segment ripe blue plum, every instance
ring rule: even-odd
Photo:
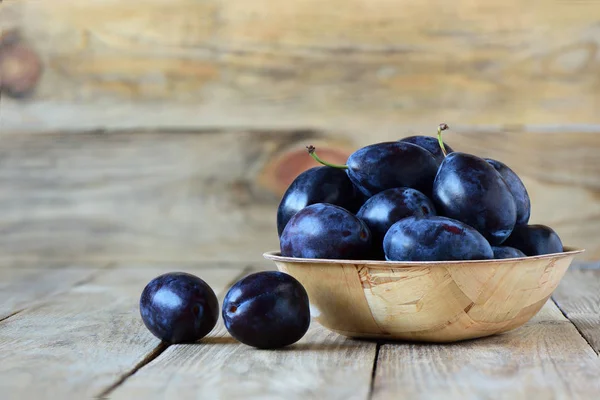
[[[444,155],[441,149],[438,139],[430,136],[411,136],[399,140],[402,142],[406,142],[414,144],[424,148],[430,152],[434,157],[439,165],[444,159]],[[447,154],[454,152],[452,148],[445,143],[445,147]]]
[[[328,203],[340,206],[355,214],[364,202],[364,197],[353,184],[343,170],[329,167],[315,167],[301,173],[292,183],[286,191],[279,205],[277,215],[277,223],[278,235],[281,236],[285,227],[293,215],[302,209],[309,205],[319,203]]]
[[[493,245],[499,245],[510,235],[516,223],[516,206],[512,193],[499,172],[483,159],[469,154],[458,152],[453,152],[446,157],[440,166],[433,187],[433,200],[439,214],[461,221],[475,228]]]
[[[513,247],[522,251],[525,255],[530,256],[558,253],[563,252],[563,245],[561,239],[555,231],[549,227],[544,225],[517,225],[513,231],[510,237],[505,241],[504,245]]]
[[[438,163],[430,152],[424,148],[411,143],[397,141],[395,142],[385,142],[371,145],[361,148],[350,155],[346,165],[338,165],[330,164],[320,159],[316,154],[314,146],[308,146],[309,153],[316,160],[322,164],[347,170],[347,174],[356,187],[369,197],[390,188],[407,187],[416,189],[426,194],[431,193],[432,184],[438,168]]]
[[[489,242],[476,230],[462,222],[439,216],[429,217],[409,217],[396,222],[385,235],[384,242],[384,250],[387,261],[439,261],[492,259],[494,254]]]
[[[503,178],[513,196],[515,202],[517,215],[516,224],[519,225],[527,224],[529,220],[531,211],[531,204],[529,196],[525,186],[516,173],[503,163],[499,161],[487,158],[485,160],[497,170]]]
[[[373,257],[380,259],[384,258],[383,247],[383,239],[386,233],[394,223],[404,218],[411,216],[429,216],[436,215],[435,207],[429,198],[422,193],[412,188],[396,188],[392,189],[388,189],[375,195],[365,202],[358,212],[357,217],[364,221],[368,227],[372,235]]]
[[[513,258],[526,257],[526,255],[521,251],[515,248],[507,246],[492,246],[494,254],[494,259],[504,259]]]
[[[301,339],[309,328],[310,320],[309,300],[305,289],[296,279],[289,275],[274,270],[252,274],[238,281],[228,292],[223,303],[222,314],[226,328],[235,339],[247,345],[264,349],[280,348],[294,343]]]
[[[219,313],[219,306],[217,297],[208,284],[198,277],[184,272],[173,272],[161,275],[149,282],[143,291],[140,300],[140,311],[143,322],[150,332],[163,341],[170,343],[185,343],[194,342],[206,336],[216,325]]]
[[[303,258],[348,259],[360,259],[369,255],[371,250],[371,233],[364,222],[348,211],[338,206],[324,203],[318,203],[304,208],[292,217],[285,228],[280,239],[281,252],[283,256]]]

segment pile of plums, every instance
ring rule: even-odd
[[[304,287],[292,276],[277,271],[266,271],[252,274],[240,280],[231,287],[225,296],[222,307],[222,315],[226,328],[233,337],[244,344],[263,349],[280,348],[294,343],[303,337],[309,327],[310,321],[309,300]],[[140,312],[144,323],[151,333],[163,341],[169,343],[191,343],[203,338],[215,327],[218,320],[219,304],[217,297],[211,287],[199,277],[184,272],[173,272],[158,276],[147,284],[140,297]]]
[[[543,225],[528,225],[531,210],[530,199],[524,184],[514,171],[502,162],[452,150],[442,139],[442,131],[449,128],[442,123],[438,128],[438,137],[412,136],[396,141],[373,144],[362,148],[350,155],[345,165],[335,165],[319,159],[313,146],[307,146],[309,154],[324,166],[310,169],[299,175],[288,188],[278,208],[277,224],[282,256],[301,258],[386,260],[393,261],[438,261],[513,258],[563,252],[563,248],[560,238],[551,228]]]

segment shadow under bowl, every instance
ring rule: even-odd
[[[308,259],[284,257],[278,252],[263,253],[265,258],[274,261],[278,269],[295,277],[306,289],[310,299],[313,317],[326,328],[349,337],[436,342],[451,342],[488,336],[517,328],[524,324],[541,309],[557,286],[576,255],[584,249],[566,248],[563,253],[510,259],[492,260],[417,262],[354,260]]]

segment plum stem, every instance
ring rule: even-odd
[[[314,146],[310,145],[306,147],[310,156],[318,162],[323,165],[339,169],[348,169],[348,165],[342,165],[329,163],[325,161],[318,157],[316,153],[316,149]]]
[[[449,129],[448,125],[444,123],[443,123],[438,126],[438,131],[437,129],[438,135],[438,141],[440,145],[440,147],[445,158],[447,156],[447,152],[444,144],[442,138],[442,131]]]

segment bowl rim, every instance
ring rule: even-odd
[[[374,260],[362,260],[330,259],[298,258],[281,256],[279,251],[271,251],[263,253],[264,258],[275,262],[325,264],[333,265],[348,264],[359,264],[398,268],[399,267],[423,266],[436,265],[446,265],[467,264],[473,266],[480,264],[485,264],[494,263],[498,264],[503,263],[513,263],[519,261],[524,261],[559,258],[563,258],[583,253],[586,249],[569,246],[564,246],[564,251],[560,253],[554,253],[542,255],[502,259],[468,260],[430,261],[396,261]]]

